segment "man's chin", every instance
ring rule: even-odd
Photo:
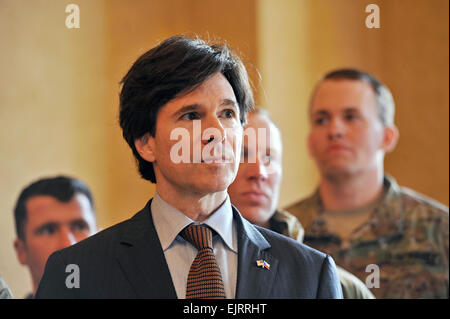
[[[241,201],[240,205],[236,205],[236,206],[240,212],[244,215],[248,217],[249,220],[257,220],[261,218],[259,218],[263,213],[261,212],[265,210],[262,204],[248,203],[249,202],[242,203]]]
[[[263,226],[261,221],[263,220],[267,220],[267,216],[269,216],[272,214],[267,214],[267,212],[259,207],[260,208],[252,207],[248,208],[242,207],[239,210],[242,216],[251,223],[257,225]]]
[[[354,170],[351,166],[347,165],[332,165],[334,166],[329,166],[322,170],[323,174],[324,177],[328,179],[334,180],[335,179],[342,179],[350,177],[354,174]]]
[[[231,184],[231,181],[223,180],[210,180],[212,181],[207,181],[196,183],[192,186],[193,191],[195,189],[199,193],[206,194],[204,195],[211,194],[212,194],[220,192],[227,191],[228,186]]]

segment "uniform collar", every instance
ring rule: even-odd
[[[377,229],[381,234],[392,229],[401,229],[403,226],[403,218],[404,211],[401,206],[401,201],[396,200],[401,196],[400,188],[393,177],[385,174],[383,180],[383,193],[380,198],[376,200],[379,205],[374,205],[369,222],[360,226],[359,235],[363,234],[371,229]],[[313,222],[310,226],[310,232],[324,234],[324,233],[329,234],[329,230],[326,222],[324,218],[324,208],[320,196],[318,187],[311,198],[311,202],[314,208],[312,212],[313,216]],[[391,204],[395,202],[395,206]]]
[[[374,201],[378,201],[381,203],[385,203],[392,199],[397,198],[400,193],[400,188],[397,183],[395,179],[391,176],[385,173],[383,180],[383,193],[380,198],[379,198]],[[322,213],[324,210],[323,204],[320,195],[319,189],[318,187],[312,196],[311,200],[314,205],[319,208],[317,211]],[[372,203],[369,203],[368,206],[372,205]]]

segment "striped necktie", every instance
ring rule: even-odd
[[[220,270],[213,252],[212,239],[213,236],[212,231],[207,225],[197,225],[191,224],[182,231],[182,236],[199,250],[190,268],[187,281],[186,295],[186,299],[225,299],[225,291]]]

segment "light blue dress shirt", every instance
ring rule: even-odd
[[[237,250],[237,234],[230,200],[228,196],[222,205],[204,221],[200,223],[195,222],[165,201],[156,193],[151,203],[152,218],[160,241],[177,295],[178,299],[185,299],[187,280],[190,267],[197,254],[197,249],[180,235],[180,231],[193,222],[197,224],[205,224],[216,231],[219,236],[214,236],[213,241],[213,249],[221,272],[225,290],[226,298],[231,299],[235,298],[238,259]]]

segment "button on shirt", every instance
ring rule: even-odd
[[[177,295],[178,299],[185,299],[187,280],[190,267],[197,254],[197,249],[182,237],[180,233],[185,227],[192,223],[201,224],[206,224],[218,234],[213,237],[213,248],[216,259],[221,271],[225,289],[226,298],[234,299],[235,295],[237,276],[237,234],[230,200],[228,196],[222,205],[202,223],[195,222],[165,201],[156,193],[151,204],[152,217],[165,257]]]

